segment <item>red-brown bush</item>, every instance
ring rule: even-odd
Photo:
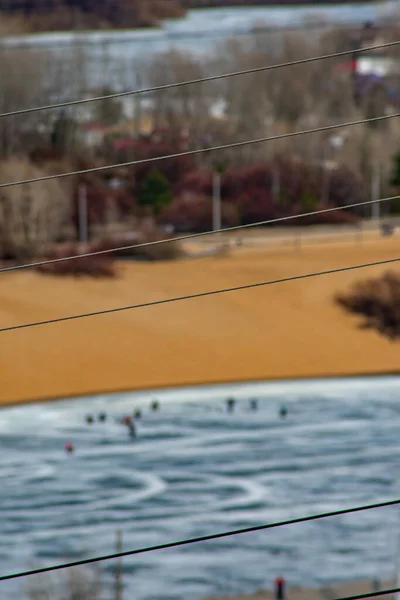
[[[138,189],[147,177],[150,171],[156,168],[166,179],[171,187],[177,186],[187,175],[195,169],[195,162],[191,156],[176,156],[178,157],[157,161],[156,164],[152,162],[139,164],[130,169],[132,176],[132,181]],[[122,163],[128,162],[132,160],[147,160],[163,156],[180,153],[183,149],[178,141],[165,141],[159,142],[144,140],[136,142],[130,147],[112,151],[112,155],[106,157],[113,162]]]
[[[141,234],[130,239],[126,237],[114,236],[110,237],[99,242],[93,246],[93,251],[104,251],[116,248],[122,248],[109,254],[116,258],[129,259],[145,261],[175,260],[184,256],[184,252],[180,244],[174,241],[169,241],[166,243],[157,243],[145,246],[139,246],[142,244],[158,242],[169,239],[165,236],[155,233],[153,234]]]
[[[177,199],[161,213],[160,219],[163,224],[172,224],[176,232],[201,232],[209,230],[213,228],[212,217],[212,198],[207,196],[191,194],[187,194]],[[240,212],[238,207],[231,203],[224,201],[221,205],[221,219],[223,227],[231,227],[240,224]]]
[[[296,219],[289,220],[284,225],[303,225],[329,224],[336,225],[357,225],[360,221],[359,217],[356,214],[352,213],[348,210],[341,210],[339,211],[335,211],[306,216]],[[325,209],[326,207],[322,205],[317,205],[315,209],[316,211]],[[302,211],[298,210],[292,214],[297,214]]]
[[[101,255],[97,256],[88,256],[71,260],[66,260],[40,265],[35,268],[40,272],[47,275],[85,277],[100,278],[110,278],[115,276],[114,261],[110,255]],[[78,244],[68,244],[52,251],[45,259],[56,260],[91,252],[96,251],[95,246],[86,245],[84,249],[80,248]]]
[[[370,279],[356,283],[350,291],[346,293],[337,295],[335,299],[338,304],[348,311],[357,314],[362,315],[365,319],[362,327],[375,329],[392,340],[400,337],[400,278],[399,274],[392,272],[388,272],[378,278]]]
[[[157,162],[156,167],[159,172],[164,176],[172,188],[179,182],[189,173],[195,169],[195,163],[191,156],[180,156],[163,160]],[[135,160],[142,160],[154,158],[162,156],[170,155],[181,152],[182,148],[178,143],[174,144],[165,142],[157,143],[153,143],[142,144],[135,154]],[[135,170],[135,180],[138,187],[142,182],[146,179],[149,173],[155,166],[152,162],[136,165]]]
[[[120,219],[132,214],[135,203],[132,193],[129,189],[123,189],[115,190],[103,184],[98,183],[96,184],[90,183],[86,185],[87,213],[88,225],[106,223],[108,220],[108,216],[111,210],[116,212],[117,218]],[[74,193],[72,207],[72,222],[76,229],[78,229],[79,213],[78,186]]]
[[[270,162],[228,170],[222,176],[222,199],[225,203],[235,205],[242,224],[246,224],[303,212],[311,212],[322,208],[323,178],[321,167],[292,158],[278,157]],[[360,179],[351,171],[345,167],[340,167],[325,175],[328,181],[326,203],[330,208],[364,201],[365,195]],[[175,195],[179,198],[188,194],[200,197],[210,197],[212,193],[212,175],[210,171],[198,170],[189,173],[174,187]],[[340,214],[332,212],[293,221],[293,225],[302,225],[306,223],[352,223],[358,220],[353,217],[354,211]],[[178,203],[181,210],[176,210],[176,221],[171,217],[171,222],[178,226],[181,221],[192,223],[195,216],[193,206]],[[197,231],[204,228],[204,214],[199,210],[199,221],[194,227]]]

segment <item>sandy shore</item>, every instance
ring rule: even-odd
[[[106,391],[241,380],[343,375],[394,372],[400,371],[400,344],[392,343],[373,332],[360,329],[358,319],[344,313],[332,300],[336,292],[345,289],[354,281],[396,268],[396,264],[353,271],[182,302],[128,311],[74,321],[2,333],[0,349],[0,403],[9,403]],[[1,275],[0,322],[1,327],[239,285],[399,256],[398,239],[394,237],[353,242],[281,248],[261,247],[238,249],[228,256],[196,259],[164,264],[120,264],[118,278],[112,281],[61,279],[44,276],[29,270]]]
[[[292,587],[288,587],[286,595],[286,600],[333,600],[337,598],[343,598],[356,595],[373,593],[378,590],[391,589],[395,587],[393,581],[389,582],[385,582],[375,581],[377,582],[372,581],[361,581],[322,587],[318,589],[308,589]],[[254,593],[255,594],[232,596],[226,597],[225,600],[274,600],[274,595],[272,591],[265,591],[261,590]],[[372,596],[375,597],[386,598],[389,600],[393,600],[393,595],[387,595],[385,596]],[[223,600],[220,598],[209,598],[206,600]]]

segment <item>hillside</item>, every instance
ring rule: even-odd
[[[0,0],[0,12],[4,29],[14,33],[16,30],[29,32],[55,30],[98,29],[105,28],[131,28],[157,26],[164,18],[175,18],[183,16],[187,9],[207,7],[278,5],[314,4],[312,0],[267,0],[11,0]],[[319,0],[318,4],[346,4],[353,0]]]
[[[15,0],[11,3],[7,0],[0,0],[0,9],[6,17],[14,18],[18,16],[23,22],[27,31],[62,30],[81,29],[114,28],[129,28],[155,26],[163,19],[183,16],[184,11],[180,0]]]

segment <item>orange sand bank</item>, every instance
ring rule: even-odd
[[[7,403],[103,391],[238,380],[379,373],[400,371],[400,344],[387,341],[374,332],[358,329],[358,319],[346,314],[332,302],[334,293],[345,288],[355,280],[376,275],[390,268],[400,268],[394,264],[281,284],[57,324],[1,333],[0,356],[1,381],[0,402]],[[40,275],[30,270],[1,275],[0,310],[0,327],[198,292],[394,257],[400,254],[398,238],[369,241],[305,247],[301,249],[241,249],[226,257],[196,259],[173,263],[155,264],[124,264],[119,267],[119,277],[113,281],[61,279]]]

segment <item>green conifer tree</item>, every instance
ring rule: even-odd
[[[138,203],[140,206],[152,208],[154,214],[157,214],[173,200],[168,182],[164,176],[157,170],[152,170],[141,185],[138,196]]]

